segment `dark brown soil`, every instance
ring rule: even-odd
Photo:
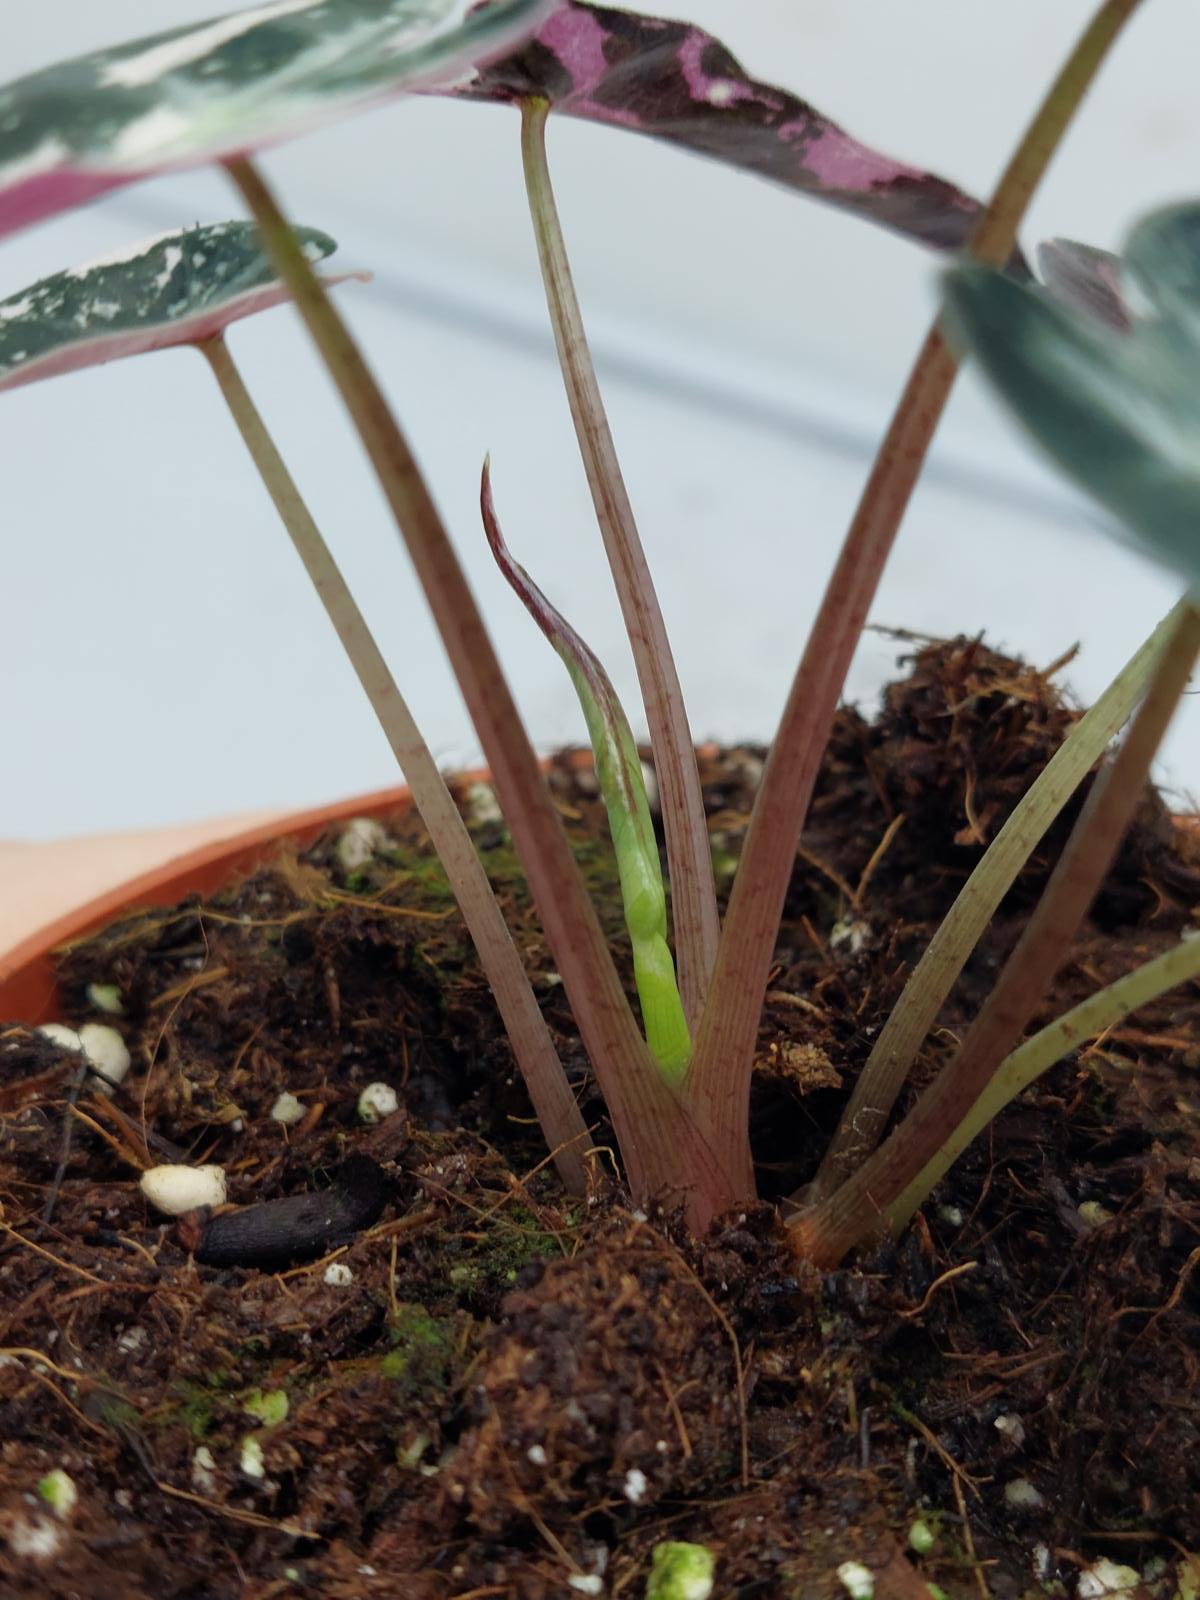
[[[89,983],[119,984],[134,1069],[111,1101],[84,1086],[67,1117],[77,1058],[17,1022],[0,1030],[0,1587],[4,1597],[400,1596],[417,1600],[645,1595],[651,1552],[663,1540],[696,1540],[717,1555],[715,1597],[844,1600],[843,1562],[865,1563],[878,1596],[1095,1596],[1129,1567],[1129,1595],[1195,1600],[1200,1586],[1200,1362],[1200,986],[1172,993],[1052,1071],[961,1160],[902,1242],[823,1277],[794,1260],[767,1204],[696,1244],[668,1208],[632,1213],[616,1183],[577,1203],[559,1189],[449,893],[412,817],[392,820],[392,845],[348,877],[331,840],[280,861],[214,902],[143,915],[62,956],[63,1022],[105,1021],[88,1003]],[[969,641],[921,649],[875,722],[841,714],[794,879],[762,1027],[753,1130],[764,1196],[786,1194],[811,1175],[855,1074],[931,928],[1073,717],[1045,677]],[[236,1204],[308,1194],[374,1171],[373,1158],[387,1187],[383,1217],[327,1256],[279,1270],[197,1263],[197,1222],[164,1225],[138,1194],[139,1169],[172,1157],[224,1164]],[[1084,935],[1066,957],[1046,1018],[1176,941],[1200,906],[1200,839],[1151,795]],[[590,1123],[605,1125],[565,1003],[500,823],[474,826]],[[1027,870],[970,965],[919,1065],[928,1078],[976,1007],[1048,871],[1068,817]],[[616,948],[626,949],[602,817],[589,774],[563,755],[551,779]],[[706,751],[703,772],[718,869],[727,885],[762,762],[759,750]],[[375,1080],[395,1086],[401,1109],[373,1127],[357,1117],[358,1094]],[[79,1503],[61,1519],[37,1498],[38,1480],[59,1467],[75,1482]],[[269,1115],[281,1090],[298,1095],[306,1114],[290,1131]],[[927,1552],[908,1545],[914,1521],[932,1538]]]

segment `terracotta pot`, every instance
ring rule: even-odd
[[[407,786],[396,786],[299,812],[277,811],[257,812],[168,829],[83,837],[44,843],[0,840],[0,1021],[40,1022],[56,1015],[58,1002],[52,955],[58,948],[139,909],[174,905],[189,894],[213,895],[259,865],[285,840],[307,847],[331,824],[359,816],[380,817],[407,807],[412,800]],[[590,749],[564,750],[558,758],[579,769],[593,765]],[[478,768],[454,774],[457,782],[491,781],[487,769]]]
[[[138,909],[173,905],[192,892],[210,896],[253,869],[287,839],[306,847],[330,825],[356,816],[383,816],[409,804],[409,790],[395,786],[300,812],[263,812],[157,831],[97,836],[35,844],[0,841],[0,1021],[41,1022],[58,1014],[53,954],[57,948]],[[1200,835],[1200,815],[1184,814],[1173,819],[1182,832]],[[576,764],[590,765],[589,753],[572,752]],[[474,772],[465,777],[484,778],[486,773]]]
[[[331,824],[357,816],[381,816],[408,804],[408,789],[397,786],[305,811],[261,813],[156,832],[92,837],[44,844],[0,843],[0,1021],[38,1022],[57,1016],[58,1002],[52,954],[57,948],[138,909],[173,905],[193,892],[209,896],[255,868],[286,839],[305,847]]]

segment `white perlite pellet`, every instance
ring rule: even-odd
[[[305,1114],[304,1106],[294,1094],[284,1091],[276,1099],[271,1109],[270,1115],[271,1119],[285,1126],[294,1126],[302,1120]]]
[[[350,874],[359,871],[369,863],[377,852],[387,849],[392,842],[382,824],[370,818],[357,818],[350,821],[338,840],[336,851],[339,864],[345,873]]]
[[[52,1022],[41,1025],[37,1030],[39,1034],[64,1048],[77,1051],[82,1051],[82,1043],[78,1032],[60,1023]]]
[[[216,1462],[210,1449],[206,1446],[201,1445],[194,1452],[191,1465],[191,1479],[200,1493],[211,1496],[216,1491],[217,1481],[215,1474]]]
[[[251,1434],[243,1438],[239,1462],[240,1470],[245,1476],[254,1480],[262,1480],[265,1476],[265,1468],[262,1445],[258,1438]]]
[[[79,1031],[79,1038],[83,1051],[92,1066],[102,1073],[108,1085],[119,1085],[130,1071],[131,1057],[128,1048],[119,1032],[107,1024],[87,1023]]]
[[[102,1074],[107,1086],[121,1083],[130,1069],[131,1059],[128,1048],[118,1031],[107,1024],[89,1023],[77,1031],[57,1022],[40,1025],[37,1031],[44,1037],[64,1048],[82,1053],[91,1065]]]
[[[224,1169],[216,1165],[193,1167],[182,1165],[163,1165],[146,1170],[141,1177],[139,1189],[152,1206],[167,1215],[180,1215],[202,1206],[216,1206],[224,1203],[226,1198],[226,1182]]]
[[[640,1504],[644,1498],[649,1487],[648,1480],[644,1472],[637,1468],[630,1468],[626,1474],[623,1487],[625,1496],[633,1505]]]
[[[1140,1588],[1141,1576],[1136,1569],[1117,1563],[1106,1557],[1100,1557],[1080,1573],[1077,1583],[1077,1600],[1104,1600],[1104,1597],[1131,1596]]]
[[[1007,1483],[1004,1490],[1004,1497],[1008,1506],[1019,1510],[1040,1508],[1044,1503],[1044,1497],[1034,1484],[1027,1479],[1019,1478]]]
[[[837,1577],[853,1600],[871,1600],[874,1593],[874,1576],[870,1569],[860,1562],[848,1561],[841,1564],[837,1569]]]
[[[375,1082],[368,1085],[360,1094],[357,1107],[359,1116],[362,1121],[373,1124],[392,1114],[398,1109],[399,1101],[395,1089],[387,1083]]]

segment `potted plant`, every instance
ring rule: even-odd
[[[103,1271],[62,1221],[91,1216],[78,1135],[49,1172],[44,1132],[14,1170],[23,1198],[8,1243],[38,1260],[38,1295],[64,1296],[65,1363],[31,1335],[11,1344],[18,1461],[44,1508],[11,1498],[5,1527],[13,1585],[63,1587],[101,1574],[123,1494],[143,1530],[167,1507],[135,1581],[161,1589],[168,1527],[202,1560],[218,1518],[228,1547],[206,1592],[231,1592],[239,1567],[263,1593],[548,1594],[904,1594],[1012,1591],[1019,1571],[1065,1592],[1193,1592],[1194,1405],[1156,1414],[1144,1440],[1171,1464],[1165,1476],[1128,1461],[1093,1415],[1102,1395],[1150,1392],[1098,1378],[1144,1340],[1160,1375],[1184,1373],[1195,1130],[1155,1115],[1122,1186],[1093,1195],[1102,1138],[1084,1071],[1063,1123],[1084,1142],[1030,1188],[1018,1173],[976,1231],[990,1177],[929,1219],[922,1209],[957,1158],[1058,1061],[1197,977],[1200,952],[1177,907],[1118,974],[1107,951],[1082,995],[1063,979],[1064,963],[1145,800],[1146,775],[1200,648],[1200,613],[1186,595],[1013,803],[922,953],[908,952],[898,903],[858,998],[831,951],[860,956],[872,932],[852,919],[829,934],[788,912],[800,835],[819,781],[851,655],[964,348],[975,346],[1037,433],[1190,583],[1197,574],[1184,401],[1199,258],[1187,209],[1162,215],[1130,260],[1160,291],[1153,328],[1131,331],[1112,263],[1061,245],[1048,276],[1056,292],[1122,312],[1117,332],[1030,289],[1015,234],[1032,190],[1135,0],[1105,0],[1057,79],[987,206],[862,147],[791,93],[756,82],[699,29],[573,1],[501,0],[480,7],[280,3],[100,54],[0,90],[0,223],[10,229],[150,172],[220,161],[254,220],[179,231],[113,261],[55,276],[2,305],[6,387],[121,354],[187,342],[201,351],[397,756],[445,878],[416,864],[412,816],[251,880],[227,900],[123,924],[67,960],[66,1004],[124,1010],[139,1053],[140,1122],[118,1104],[125,1079],[72,1036],[9,1031],[13,1117],[39,1133],[39,1097],[65,1094],[67,1116],[180,1227],[156,1234],[131,1186],[104,1172]],[[558,111],[670,138],[965,254],[903,394],[840,555],[731,858],[721,859],[657,599],[593,373],[550,183],[545,124]],[[603,666],[507,548],[484,463],[480,513],[495,559],[570,673],[587,722],[612,858],[566,833],[433,500],[405,438],[315,268],[333,242],[287,223],[249,153],[301,124],[406,89],[517,104],[526,184],[556,346],[650,724],[662,843],[639,750]],[[335,383],[403,535],[485,751],[498,810],[463,805],[443,779],[231,359],[223,328],[289,294]],[[791,1108],[842,1083],[831,1045],[857,1070],[852,1091],[824,1103],[827,1145],[776,1177],[751,1138],[755,1069],[786,1064]],[[479,1023],[481,992],[500,1017],[546,1151],[523,1179],[490,1148],[498,1109],[523,1113],[476,1064],[501,1060]],[[1081,785],[1088,788],[1019,938],[992,921]],[[1051,1228],[1075,1250],[1072,1333],[1050,1349],[1039,1260]],[[139,1464],[141,1483],[87,1494],[80,1425]],[[817,858],[848,910],[858,912],[903,823],[894,813],[853,883]],[[761,1050],[765,1003],[825,1017],[822,1034]],[[1019,1294],[990,1241],[1025,1205],[1034,1217]],[[420,1065],[437,1019],[476,1045],[448,1076]],[[969,1389],[952,1442],[936,1424],[957,1355]],[[995,1331],[1003,1295],[1040,1330]],[[868,1026],[860,1019],[876,985],[898,1000]],[[476,956],[445,930],[451,892]],[[1188,1035],[1142,1030],[1155,1049],[1193,1048]],[[1147,390],[1172,432],[1139,428]],[[1158,846],[1182,885],[1191,870],[1169,837]],[[495,1219],[509,1208],[522,1219],[502,1252]],[[1006,678],[992,669],[968,697],[986,703]],[[771,982],[780,957],[813,992]],[[924,1048],[951,1005],[950,1048]],[[89,1075],[117,1097],[76,1103]],[[14,1302],[9,1326],[36,1327],[38,1311]],[[918,1061],[922,1090],[893,1116]],[[841,988],[837,1020],[813,996]],[[546,999],[561,983],[571,1022]],[[580,858],[608,895],[588,895]]]

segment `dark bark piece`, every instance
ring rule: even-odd
[[[208,1219],[192,1249],[197,1260],[210,1265],[275,1269],[299,1260],[312,1259],[347,1242],[378,1219],[389,1196],[389,1183],[380,1165],[368,1156],[352,1155],[342,1163],[335,1185],[323,1191],[300,1194],[260,1203]]]
[[[528,46],[480,70],[471,81],[451,91],[459,97],[510,104],[532,95],[546,97],[556,111],[655,137],[773,180],[939,249],[961,249],[981,208],[979,203],[947,180],[897,161],[860,143],[807,102],[788,91],[751,77],[723,44],[696,26],[570,0],[547,19]]]

